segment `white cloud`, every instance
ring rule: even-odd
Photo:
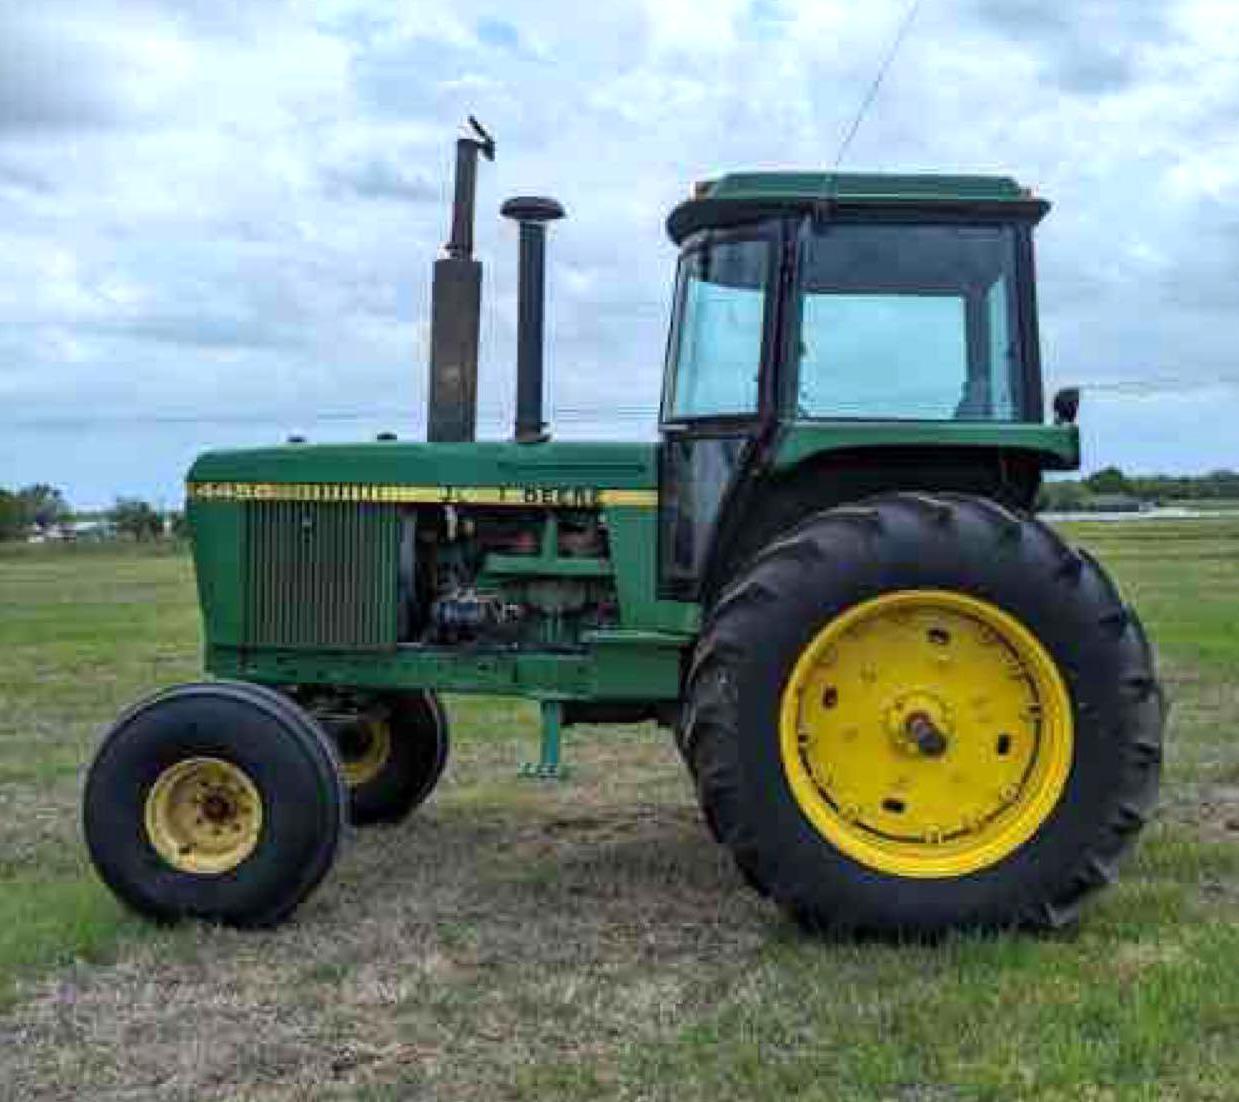
[[[549,192],[565,202],[570,218],[552,229],[548,366],[556,404],[573,408],[656,405],[674,252],[663,236],[663,218],[695,179],[738,167],[827,167],[905,10],[904,1],[671,0],[594,5],[526,0],[330,0],[221,6],[208,0],[53,0],[0,14],[0,416],[33,422],[69,411],[144,419],[169,411],[269,411],[270,422],[227,431],[277,439],[291,426],[348,434],[354,425],[311,426],[314,409],[374,407],[396,413],[406,433],[421,419],[430,262],[446,238],[453,136],[468,111],[497,133],[499,158],[480,170],[478,252],[487,264],[483,327],[483,407],[494,426],[510,402],[514,332],[515,232],[494,215],[501,198],[519,192]],[[849,154],[847,168],[1014,172],[1057,204],[1039,233],[1043,330],[1051,381],[1115,382],[1136,373],[1173,376],[1191,394],[1234,365],[1239,250],[1238,9],[1204,1],[1054,6],[1022,0],[938,0],[923,7]],[[43,476],[53,457],[72,497],[105,501],[113,492],[175,486],[186,449],[225,431],[152,428],[146,463],[131,465],[132,423],[84,467],[35,430],[0,438],[0,484]],[[1106,428],[1096,456],[1140,467],[1147,408],[1097,397]],[[1229,430],[1203,429],[1183,447],[1185,466],[1233,463]],[[1239,417],[1239,393],[1225,386],[1208,406]]]

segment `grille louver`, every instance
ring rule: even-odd
[[[389,648],[397,641],[397,564],[400,522],[396,506],[362,503],[271,502],[247,503],[246,606],[245,634],[248,645],[299,648]]]

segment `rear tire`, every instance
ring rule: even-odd
[[[1093,559],[1066,546],[1051,529],[983,498],[894,494],[817,514],[760,553],[712,609],[690,671],[682,745],[695,776],[705,819],[750,882],[811,928],[928,936],[959,927],[1060,926],[1073,920],[1085,898],[1108,881],[1156,804],[1165,708],[1140,622]],[[975,674],[1028,720],[1024,728],[1003,721],[994,760],[964,768],[988,714],[969,689]],[[929,657],[907,660],[907,631],[921,632],[918,608],[957,629],[959,644],[943,662],[963,661],[954,673],[937,675]],[[850,684],[850,703],[871,718],[840,730],[832,672],[824,681],[804,680],[814,661],[845,666],[859,654],[861,679]],[[911,793],[907,815],[937,799],[936,819],[904,836],[883,825],[905,810],[898,792],[875,802],[865,790],[883,768]],[[924,731],[925,742],[913,742],[895,717],[905,705],[916,713],[907,730]],[[831,627],[856,622],[855,633],[880,631],[863,646]],[[807,684],[823,697],[821,706],[803,704]],[[983,782],[990,776],[1008,779],[991,795]],[[952,806],[963,816],[959,825],[925,826],[950,820]],[[854,754],[843,754],[841,738],[854,740]]]
[[[165,921],[194,917],[237,927],[270,926],[284,920],[321,881],[333,862],[342,829],[346,796],[331,743],[313,719],[283,695],[250,683],[215,682],[177,686],[157,694],[126,710],[107,733],[90,768],[83,798],[83,827],[90,856],[101,878],[124,903],[149,918]]]

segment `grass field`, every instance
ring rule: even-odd
[[[199,674],[196,610],[188,561],[180,554],[98,549],[0,549],[0,1098],[128,1099],[587,1099],[889,1099],[913,1102],[996,1099],[1239,1099],[1239,521],[1232,519],[1079,526],[1072,532],[1112,567],[1154,636],[1174,705],[1162,811],[1122,878],[1066,937],[960,938],[935,947],[809,941],[748,891],[701,827],[688,784],[666,736],[652,728],[570,729],[571,782],[554,787],[516,780],[514,766],[535,749],[534,711],[494,700],[453,700],[454,754],[441,790],[409,824],[350,836],[337,869],[292,923],[274,932],[245,935],[193,925],[159,930],[126,916],[87,870],[77,829],[78,780],[98,728],[139,693]]]

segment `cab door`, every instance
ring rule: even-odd
[[[764,430],[774,417],[774,371],[783,230],[778,222],[767,222],[732,230],[703,232],[689,239],[680,258],[669,341],[661,420],[659,550],[660,595],[673,599],[696,599],[714,542],[721,509],[745,473]]]

